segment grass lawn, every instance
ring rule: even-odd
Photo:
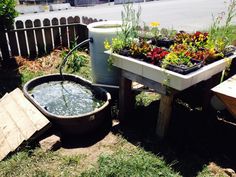
[[[161,176],[165,177],[186,176],[213,177],[230,176],[228,168],[236,170],[235,160],[236,155],[234,142],[235,128],[223,124],[213,119],[214,115],[201,112],[197,103],[192,104],[188,103],[188,99],[198,98],[197,90],[203,89],[199,87],[179,98],[175,103],[173,112],[173,116],[168,137],[163,141],[158,141],[154,135],[155,130],[156,116],[159,96],[152,93],[141,92],[136,98],[137,103],[132,117],[125,127],[120,127],[116,120],[113,120],[113,124],[108,126],[99,133],[96,134],[97,138],[93,136],[83,137],[79,137],[72,139],[72,145],[64,138],[60,149],[54,152],[45,152],[39,148],[37,142],[19,150],[0,162],[0,176],[35,176],[39,177],[59,176],[108,177],[127,177],[125,176],[144,177]],[[41,75],[58,72],[58,67],[61,61],[61,50],[56,50],[49,55],[32,61],[28,61],[21,57],[17,57],[14,68],[0,69],[1,74],[0,87],[0,98],[5,92],[13,90],[15,87],[19,87],[32,78]],[[71,63],[74,67],[73,72],[87,79],[91,80],[91,69],[89,60],[87,60],[80,66],[76,66]],[[12,80],[7,79],[3,75],[9,76],[10,72]],[[71,72],[73,71],[66,67],[64,72]]]

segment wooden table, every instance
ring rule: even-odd
[[[231,114],[236,118],[236,73],[235,75],[226,80],[213,88],[212,89],[212,90],[216,95],[224,104]]]
[[[157,122],[156,129],[156,133],[161,139],[165,136],[167,129],[169,125],[172,109],[172,105],[174,94],[178,92],[177,91],[172,89],[168,89],[163,85],[150,79],[140,76],[128,71],[122,69],[121,74],[120,86],[119,95],[119,117],[122,121],[128,115],[130,115],[130,110],[132,110],[133,104],[133,100],[131,92],[132,90],[132,81],[134,81],[144,85],[155,90],[156,91],[161,94],[161,96],[159,110],[158,116],[159,118]]]
[[[188,88],[202,81],[207,80],[211,78],[220,73],[227,67],[228,61],[236,57],[236,55],[234,55],[229,58],[220,60],[208,65],[203,67],[198,70],[193,72],[186,75],[179,74],[153,65],[151,64],[128,57],[123,56],[116,54],[111,54],[108,50],[104,52],[112,56],[113,60],[113,65],[121,69],[121,75],[119,97],[119,117],[122,122],[129,113],[133,104],[131,96],[131,89],[132,81],[134,81],[144,85],[155,90],[161,94],[160,106],[159,108],[158,119],[156,127],[156,134],[162,139],[166,134],[170,121],[171,116],[173,99],[175,94]]]

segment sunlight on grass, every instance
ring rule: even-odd
[[[97,176],[95,177],[114,176],[120,177],[129,176],[142,177],[159,176],[163,176],[174,177],[181,176],[176,172],[172,170],[170,165],[166,164],[164,160],[161,158],[143,150],[144,149],[138,148],[132,148],[130,149],[121,149],[111,155],[104,154],[99,157],[98,163],[98,167],[95,167],[89,170],[82,173],[81,176],[84,177],[92,177]]]
[[[76,176],[80,173],[81,173],[82,168],[80,166],[81,161],[86,157],[79,155],[67,156],[63,156],[56,152],[45,152],[40,149],[36,149],[34,150],[24,150],[1,162],[0,163],[0,176],[2,177],[25,176]]]

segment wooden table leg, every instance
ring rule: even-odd
[[[129,114],[132,108],[132,92],[131,88],[132,84],[132,81],[122,76],[121,77],[120,83],[119,96],[119,118],[121,123],[125,121],[125,115],[127,118],[127,116],[131,114]]]
[[[169,126],[172,110],[172,106],[174,94],[167,95],[163,95],[162,93],[161,97],[159,109],[157,125],[156,126],[156,132],[157,136],[161,139],[163,139],[166,134],[167,130]]]

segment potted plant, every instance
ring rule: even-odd
[[[153,44],[158,46],[160,47],[164,47],[168,48],[172,45],[174,44],[174,39],[176,32],[176,30],[164,28],[163,27],[160,31],[158,36],[156,37],[158,38],[154,38],[152,41]]]

